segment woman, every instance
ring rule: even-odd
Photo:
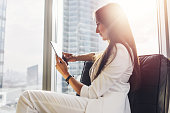
[[[122,10],[119,5],[114,3],[110,3],[102,7],[95,12],[96,22],[97,25],[96,32],[100,34],[103,40],[107,40],[109,44],[105,51],[99,54],[90,53],[90,54],[74,56],[74,55],[67,53],[63,53],[68,62],[79,61],[94,61],[90,71],[91,85],[87,86],[81,83],[75,79],[69,74],[66,62],[60,58],[61,57],[56,56],[56,67],[57,69],[76,92],[80,97],[76,96],[45,91],[26,91],[21,95],[17,105],[17,113],[71,113],[131,113],[128,97],[127,95],[130,89],[129,77],[133,79],[132,83],[131,90],[135,90],[139,85],[138,81],[140,80],[139,66],[136,48],[134,40],[128,22],[127,18]],[[135,74],[131,76],[134,69]]]

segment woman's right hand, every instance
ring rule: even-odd
[[[72,54],[64,52],[62,52],[63,56],[66,58],[67,62],[75,62],[76,60],[76,56]]]

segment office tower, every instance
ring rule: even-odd
[[[96,25],[94,20],[93,19],[93,15],[95,10],[98,3],[97,0],[64,0],[64,4],[63,19],[63,51],[66,52],[71,53],[75,55],[82,54],[84,54],[92,52],[97,52],[99,49],[99,39],[97,34],[96,33]],[[68,63],[70,64],[69,72],[76,77],[80,75],[82,71],[83,67],[83,62],[72,62]],[[63,78],[62,87],[62,92],[67,92],[68,88]]]
[[[27,70],[27,85],[29,86],[34,85],[38,85],[38,65],[33,65],[35,66],[28,67]]]
[[[4,48],[5,34],[5,29],[6,15],[6,0],[0,0],[0,88],[2,88],[3,78],[3,73],[4,59]]]

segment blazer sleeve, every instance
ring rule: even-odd
[[[103,95],[109,88],[114,87],[114,85],[113,85],[116,80],[121,79],[122,76],[121,76],[127,69],[129,65],[130,56],[127,50],[124,45],[120,44],[118,45],[117,46],[117,53],[114,60],[104,68],[96,79],[92,82],[90,86],[83,85],[80,92],[80,96],[82,97],[86,97],[92,99],[98,98],[99,97]]]

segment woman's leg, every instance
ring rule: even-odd
[[[85,113],[85,109],[87,105],[88,101],[88,98],[85,98],[72,95],[65,94],[61,94],[53,92],[45,91],[38,91],[34,90],[36,91],[25,91],[20,97],[17,106],[16,113]]]

